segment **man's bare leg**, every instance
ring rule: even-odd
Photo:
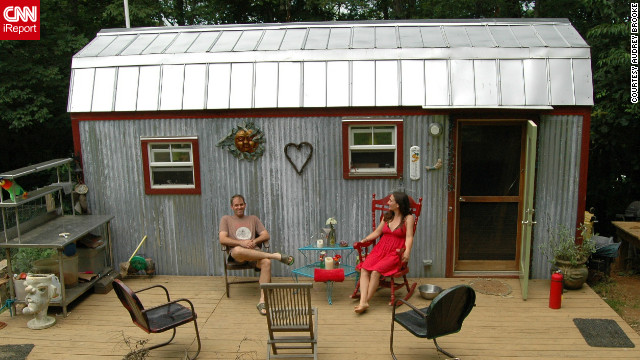
[[[264,259],[277,260],[279,261],[281,258],[281,253],[270,253],[259,250],[243,248],[239,246],[235,246],[231,251],[231,255],[235,260],[239,262],[248,261],[255,261]]]
[[[271,281],[271,261],[268,259],[263,259],[257,262],[257,267],[261,269],[260,273],[259,282],[261,284],[266,283],[270,283]],[[259,303],[264,303],[264,292],[262,289],[260,292],[260,298]]]
[[[271,260],[277,260],[281,262],[282,254],[278,253],[269,253],[254,249],[248,249],[240,247],[234,247],[231,251],[231,255],[237,262],[252,261],[256,261],[256,266],[261,269],[259,279],[259,283],[271,283]],[[264,303],[264,293],[261,289],[259,304]],[[263,315],[265,313],[261,311]]]

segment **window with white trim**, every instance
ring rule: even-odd
[[[199,158],[198,153],[198,143],[196,137],[184,137],[180,138],[141,138],[145,178],[145,189],[147,194],[200,194]]]
[[[402,120],[343,120],[343,172],[345,178],[378,177],[401,177],[403,168],[402,163]]]

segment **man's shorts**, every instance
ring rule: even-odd
[[[257,263],[254,261],[249,261],[239,262],[230,255],[232,254],[229,254],[228,257],[227,262],[230,263],[232,262],[240,265],[244,265],[250,263]],[[254,269],[256,272],[260,272],[262,270],[256,266]]]

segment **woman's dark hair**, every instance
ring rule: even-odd
[[[403,192],[397,191],[392,193],[395,200],[399,207],[399,210],[401,214],[403,219],[408,215],[412,213],[410,206],[409,196]],[[383,219],[385,222],[389,222],[393,219],[394,215],[394,211],[388,210],[384,215]]]

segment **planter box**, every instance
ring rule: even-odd
[[[91,272],[96,274],[100,274],[105,267],[105,254],[106,244],[102,244],[96,248],[78,248],[77,251],[79,260],[78,261],[78,272]]]
[[[69,257],[67,256],[63,256],[63,265],[65,288],[70,288],[76,286],[78,283],[78,254]],[[45,274],[53,274],[60,279],[58,260],[58,258],[51,259],[44,259],[33,261],[34,273]]]

